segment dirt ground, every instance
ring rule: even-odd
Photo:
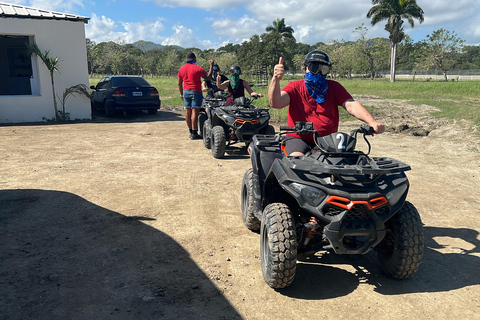
[[[477,133],[469,131],[467,123],[439,120],[428,116],[429,106],[411,106],[405,101],[385,101],[371,97],[357,97],[363,104],[380,107],[373,113],[388,126],[388,132],[371,138],[372,155],[396,158],[411,165],[412,170],[407,173],[411,183],[408,199],[420,212],[425,230],[425,255],[419,271],[411,280],[392,281],[381,273],[374,254],[346,257],[323,252],[298,262],[296,278],[289,288],[277,291],[267,286],[262,277],[259,255],[259,235],[246,229],[242,222],[240,206],[240,188],[243,175],[250,165],[248,154],[240,145],[231,146],[224,160],[214,159],[202,142],[189,140],[182,110],[165,107],[156,115],[140,114],[105,118],[97,114],[93,122],[61,124],[0,125],[0,319],[331,319],[480,319],[480,140]],[[341,130],[349,130],[360,123],[354,121],[341,124]]]

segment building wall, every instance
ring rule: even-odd
[[[54,81],[57,98],[57,106],[60,111],[62,107],[60,98],[66,88],[79,84],[89,85],[85,36],[85,23],[80,21],[55,20],[45,19],[0,18],[0,34],[33,36],[36,44],[42,52],[50,50],[49,55],[53,57],[60,57],[58,68],[59,72],[54,72]],[[33,66],[33,77],[38,77],[38,95],[26,96],[0,96],[0,123],[35,122],[41,121],[45,118],[50,119],[54,118],[53,95],[49,72],[41,60],[36,57],[36,62]],[[77,95],[69,97],[66,103],[65,111],[70,113],[70,119],[91,119],[90,101],[87,97]]]

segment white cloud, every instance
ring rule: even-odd
[[[114,31],[117,27],[116,23],[111,19],[104,16],[99,17],[93,12],[89,22],[86,26],[86,37],[93,41],[97,43],[103,42],[114,41],[118,39],[122,39],[125,35],[125,33],[116,32]]]
[[[86,37],[97,43],[109,41],[113,41],[125,43],[132,43],[139,40],[151,41],[157,43],[163,41],[165,37],[160,36],[160,32],[164,30],[165,28],[160,19],[152,22],[151,21],[137,22],[119,22],[123,29],[122,31],[116,31],[120,26],[113,20],[105,16],[98,17],[94,12],[89,22],[86,26]]]
[[[30,0],[30,6],[36,8],[54,11],[58,11],[66,13],[70,13],[75,12],[77,7],[83,7],[83,0],[67,0],[69,1],[61,0]]]
[[[265,26],[254,19],[245,15],[239,19],[225,18],[219,19],[215,19],[211,25],[214,33],[220,36],[226,36],[231,39],[235,39],[235,42],[240,42],[245,39],[249,39],[252,35],[256,34],[260,34],[265,32]]]
[[[155,2],[157,5],[167,7],[190,7],[202,9],[210,9],[227,8],[231,8],[236,6],[245,5],[245,1],[239,0],[142,0],[147,1]]]
[[[213,42],[206,40],[200,40],[197,35],[190,29],[182,25],[177,25],[173,27],[174,33],[173,35],[169,37],[162,41],[161,45],[177,45],[185,48],[194,47],[202,49],[211,48],[213,47]]]

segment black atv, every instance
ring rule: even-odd
[[[375,249],[382,270],[391,278],[400,279],[410,278],[417,272],[423,255],[424,239],[421,219],[414,205],[406,201],[409,185],[405,172],[411,169],[409,165],[388,157],[369,157],[370,145],[365,135],[373,135],[373,129],[368,126],[353,130],[350,135],[340,132],[316,139],[317,146],[304,156],[298,157],[286,156],[282,150],[282,134],[293,132],[301,134],[315,133],[312,123],[297,122],[295,127],[281,127],[280,131],[286,131],[276,135],[256,135],[249,147],[253,167],[247,170],[244,176],[241,190],[241,202],[243,221],[247,228],[253,231],[260,231],[261,263],[264,279],[269,286],[276,289],[287,287],[291,284],[295,276],[297,257],[328,249],[338,254],[365,254]],[[368,153],[355,150],[357,134],[362,134],[368,146]]]
[[[234,104],[228,104],[225,102],[220,102],[209,108],[205,108],[208,119],[204,120],[202,135],[205,147],[210,148],[214,158],[223,158],[226,150],[226,146],[238,142],[243,142],[247,145],[251,142],[254,135],[259,134],[274,134],[275,130],[273,126],[269,125],[270,115],[268,109],[260,108],[252,104],[252,101],[260,97],[257,95],[253,95],[248,98],[244,97],[236,98]]]
[[[228,92],[224,91],[214,91],[213,89],[209,89],[207,93],[207,97],[203,99],[202,105],[199,112],[198,121],[198,131],[199,135],[203,138],[205,146],[210,149],[210,139],[209,135],[204,135],[205,128],[204,127],[205,122],[208,120],[209,116],[213,111],[217,107],[225,105],[227,99],[231,96]],[[211,132],[211,126],[208,128],[206,128],[209,133]]]

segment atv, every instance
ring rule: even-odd
[[[275,134],[275,128],[269,124],[270,117],[268,109],[260,108],[253,105],[252,101],[260,97],[257,95],[253,95],[248,98],[242,97],[235,99],[234,104],[228,104],[225,102],[220,102],[209,108],[205,108],[207,117],[203,124],[202,136],[205,147],[211,149],[214,158],[223,158],[226,150],[226,146],[239,142],[244,142],[246,146],[251,142],[254,135],[259,134]]]
[[[350,134],[339,132],[323,137],[316,137],[316,147],[302,157],[287,156],[282,149],[282,136],[290,131],[300,134],[317,134],[312,123],[297,122],[295,127],[280,127],[280,133],[273,135],[255,135],[249,149],[252,166],[244,175],[241,191],[241,205],[243,221],[246,227],[252,231],[260,232],[260,252],[263,277],[267,284],[274,289],[286,288],[294,279],[298,257],[328,251],[338,254],[364,254],[375,250],[381,268],[387,276],[396,279],[410,278],[417,272],[423,255],[424,243],[423,226],[418,212],[412,203],[406,201],[409,185],[405,172],[411,169],[409,165],[388,157],[369,157],[371,146],[366,137],[373,134],[373,129],[368,126],[353,130]],[[368,145],[368,153],[356,150],[357,134],[361,134]]]
[[[210,137],[204,135],[204,125],[212,111],[214,109],[225,104],[230,95],[228,92],[222,91],[216,91],[215,93],[213,89],[209,89],[208,94],[207,92],[207,97],[203,99],[202,105],[199,112],[198,119],[198,132],[200,136],[204,139],[204,143],[207,148],[210,148]],[[208,130],[208,132],[211,132],[211,126]]]

